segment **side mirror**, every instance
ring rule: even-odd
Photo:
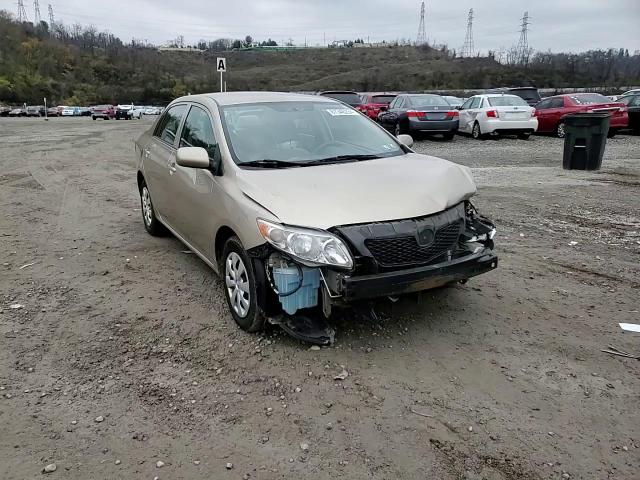
[[[178,149],[176,157],[176,163],[181,166],[185,167],[207,169],[210,167],[209,155],[205,149],[201,147],[183,147]]]
[[[407,147],[411,147],[412,146],[414,142],[413,138],[409,135],[405,134],[402,134],[397,136],[397,140],[403,145]]]
[[[462,110],[462,106],[456,106],[455,109],[458,110]]]

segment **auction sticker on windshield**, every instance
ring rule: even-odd
[[[330,115],[335,116],[355,115],[356,116],[360,114],[356,111],[351,109],[345,108],[343,109],[328,109],[326,110]]]

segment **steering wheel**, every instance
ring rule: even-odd
[[[338,147],[342,145],[342,142],[334,141],[327,141],[312,150],[312,153],[317,153],[325,149],[330,146],[338,146]]]

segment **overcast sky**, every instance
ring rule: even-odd
[[[200,39],[211,40],[222,37],[241,38],[249,34],[256,40],[271,38],[281,43],[292,37],[296,43],[314,45],[335,40],[362,38],[377,41],[405,38],[415,40],[418,31],[420,0],[124,0],[39,0],[43,19],[48,19],[47,6],[51,2],[56,19],[70,25],[74,23],[91,24],[102,30],[108,30],[127,41],[133,37],[161,44],[182,34],[189,45]],[[476,49],[483,51],[512,46],[518,42],[520,21],[525,10],[529,11],[531,22],[529,37],[530,46],[537,50],[580,51],[596,48],[628,48],[631,52],[640,49],[640,0],[467,0],[427,0],[426,30],[429,42],[447,43],[450,48],[460,48],[464,41],[468,9],[473,7],[475,12],[474,35]],[[0,0],[0,8],[17,13],[17,0]],[[24,0],[29,19],[34,20],[33,0]]]

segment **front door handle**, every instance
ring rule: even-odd
[[[143,151],[144,155],[145,158],[149,158],[150,156],[150,150],[147,148],[146,147]]]
[[[176,163],[175,161],[175,157],[171,157],[169,160],[168,165],[169,171],[172,176],[176,171],[176,166],[175,168]]]

